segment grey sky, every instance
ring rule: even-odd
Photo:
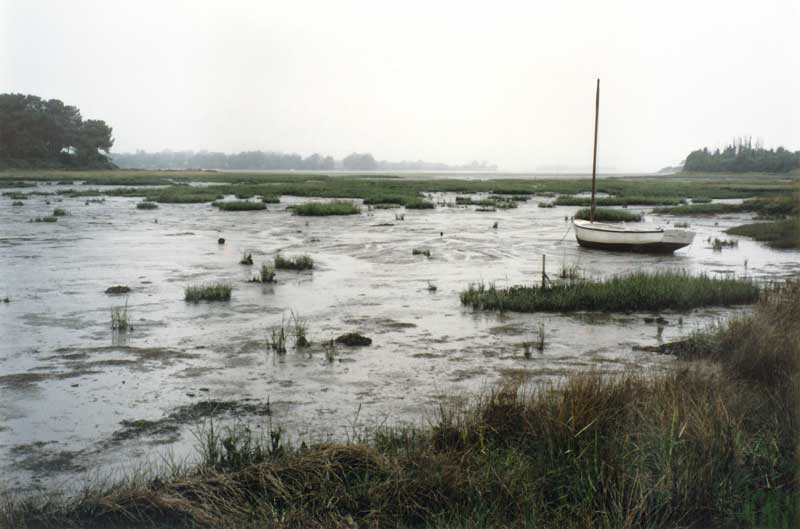
[[[371,152],[381,160],[421,159],[453,163],[485,158],[507,170],[568,169],[590,169],[595,77],[601,77],[600,165],[618,171],[649,171],[679,161],[691,148],[719,146],[738,134],[762,138],[766,145],[800,149],[800,2],[795,0],[518,2],[416,1],[257,2],[81,1],[0,0],[0,92],[31,93],[77,105],[85,117],[103,119],[114,127],[115,151],[207,148],[229,152],[258,149],[343,156],[353,151]]]

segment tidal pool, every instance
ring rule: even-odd
[[[772,250],[749,239],[724,235],[724,229],[751,220],[748,214],[696,219],[646,216],[652,223],[688,222],[697,235],[694,244],[672,256],[644,256],[580,249],[566,220],[578,207],[538,208],[537,203],[553,199],[536,197],[514,209],[478,213],[474,207],[438,207],[434,210],[374,210],[347,217],[297,217],[285,206],[310,200],[285,196],[265,211],[223,212],[207,204],[160,204],[156,210],[137,210],[138,199],[107,197],[103,203],[40,194],[15,207],[6,196],[0,201],[0,297],[11,300],[0,305],[0,488],[22,490],[78,483],[166,458],[179,460],[194,455],[195,433],[212,417],[221,422],[242,419],[255,428],[282,428],[292,442],[347,438],[357,430],[386,424],[423,423],[443,400],[473,395],[510,376],[547,383],[581,368],[601,371],[650,370],[669,366],[673,359],[635,348],[675,339],[746,308],[707,308],[681,314],[661,313],[668,322],[664,327],[643,321],[652,314],[530,314],[473,312],[460,306],[459,292],[473,282],[493,282],[499,286],[540,281],[543,254],[550,277],[557,276],[562,266],[578,266],[585,276],[598,277],[638,269],[683,269],[695,273],[747,275],[761,279],[780,278],[800,271],[800,252]],[[288,355],[278,357],[266,346],[272,327],[289,321],[292,311],[307,320],[311,348],[297,351],[290,338]],[[259,266],[280,251],[287,255],[310,254],[316,265],[311,272],[278,271],[276,284],[247,283]],[[234,289],[230,302],[185,303],[182,292],[189,284],[228,281]],[[373,338],[370,347],[336,347],[332,362],[321,343],[351,330]],[[126,304],[133,329],[126,333],[111,331],[111,307]],[[545,325],[546,347],[527,358],[522,343],[535,341],[539,324]],[[30,218],[50,214],[56,206],[69,212],[55,223],[30,223]],[[738,239],[738,247],[714,251],[707,238]],[[103,292],[112,285],[129,285],[129,295],[108,295]],[[238,264],[244,251],[253,253],[255,267]],[[455,202],[453,194],[432,194],[432,201]],[[41,185],[36,189],[50,192],[70,186]],[[411,254],[417,247],[429,248],[431,257]]]

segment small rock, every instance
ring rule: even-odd
[[[195,393],[189,392],[187,392],[186,395],[188,397],[195,397]]]
[[[225,244],[225,238],[220,237],[219,239],[218,237],[218,244],[223,245]]]
[[[121,285],[118,285],[107,288],[105,291],[106,294],[122,294],[129,293],[131,289],[127,286]]]
[[[366,337],[358,333],[346,333],[336,338],[335,341],[336,343],[350,346],[368,346],[372,344],[372,339]]]

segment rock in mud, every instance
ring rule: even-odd
[[[350,346],[368,346],[372,344],[372,339],[364,336],[358,333],[346,333],[336,338],[335,341],[336,343]]]
[[[219,239],[218,237],[218,244],[223,245],[225,244],[225,238],[220,237]]]
[[[121,285],[118,285],[107,288],[105,291],[106,294],[124,294],[129,293],[131,289],[127,286]]]

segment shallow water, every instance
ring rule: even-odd
[[[195,421],[183,419],[161,430],[140,432],[122,426],[121,421],[162,420],[185,407],[219,400],[238,406],[219,420],[238,415],[262,428],[280,425],[294,441],[345,437],[361,427],[423,421],[442,400],[477,392],[507,377],[525,377],[537,381],[556,381],[572,370],[588,368],[611,371],[659,368],[673,359],[633,348],[678,338],[741,309],[709,308],[682,314],[664,313],[666,327],[644,323],[644,314],[513,314],[475,313],[460,306],[458,293],[474,281],[494,282],[499,286],[540,281],[543,254],[547,256],[547,272],[554,278],[563,264],[576,265],[588,276],[604,276],[629,270],[682,268],[690,271],[778,278],[800,270],[800,252],[773,250],[742,237],[737,248],[714,252],[706,238],[725,238],[724,229],[750,220],[745,214],[698,220],[647,216],[652,223],[687,221],[697,234],[694,244],[670,257],[617,254],[580,249],[566,220],[578,207],[537,208],[539,197],[510,210],[477,213],[474,207],[405,211],[405,220],[394,219],[399,210],[377,210],[350,217],[297,217],[284,210],[287,205],[308,200],[285,197],[266,211],[222,212],[206,204],[160,205],[158,210],[136,210],[137,199],[110,197],[103,203],[85,203],[86,199],[37,196],[14,208],[5,196],[0,207],[0,298],[9,296],[11,303],[0,303],[0,471],[6,487],[16,489],[75,482],[74,477],[125,469],[169,455],[179,460],[193,453]],[[279,357],[267,350],[266,338],[273,326],[289,320],[291,310],[308,320],[310,340],[318,343],[352,330],[373,338],[372,347],[337,347],[332,363],[319,345]],[[313,272],[278,272],[276,285],[247,283],[260,264],[280,251],[288,255],[308,253],[316,260]],[[234,286],[231,302],[190,304],[183,301],[183,289],[190,284],[225,280]],[[133,331],[122,334],[110,330],[110,309],[127,301]],[[535,340],[539,322],[546,326],[546,350],[525,358],[522,343]],[[49,214],[57,206],[71,213],[56,223],[28,223],[29,218]],[[105,295],[105,288],[120,284],[133,288],[128,297]],[[252,251],[256,267],[238,265],[242,251]],[[430,248],[431,258],[411,255],[415,247]],[[436,194],[431,198],[453,202],[454,195]],[[70,186],[42,185],[47,192]]]

